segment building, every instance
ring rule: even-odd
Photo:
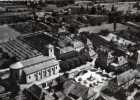
[[[40,85],[44,88],[48,87],[47,86],[47,81],[48,81],[55,78],[55,77],[59,77],[57,76],[58,74],[60,69],[59,66],[59,61],[57,60],[56,59],[54,55],[54,50],[52,45],[48,45],[48,48],[49,56],[45,56],[41,55],[36,57],[21,61],[20,61],[16,63],[11,65],[10,68],[10,78],[14,81],[16,82],[24,85],[25,84],[27,85],[35,83],[35,84]]]
[[[85,48],[85,44],[81,41],[76,39],[70,39],[67,37],[66,36],[65,40],[61,40],[58,47],[56,47],[57,51],[60,51],[57,53],[61,55],[62,54],[68,53],[72,51],[76,51],[79,52],[83,49]],[[90,51],[91,53],[93,49],[92,43],[89,38],[88,40],[87,38],[87,43],[86,44],[88,47]],[[93,56],[92,54],[91,56]],[[71,45],[68,45],[69,44]]]
[[[116,93],[122,89],[125,89],[123,90],[128,89],[129,86],[133,84],[134,84],[136,75],[138,74],[138,71],[136,70],[131,69],[119,75],[115,78],[109,81],[108,87],[106,88],[108,88],[110,92],[115,93]]]
[[[107,41],[111,42],[111,43],[116,45],[117,47],[122,49],[123,51],[123,49],[126,50],[128,49],[126,48],[130,45],[133,45],[131,46],[135,45],[135,43],[131,41],[125,39],[116,35],[116,34],[109,33],[107,36],[103,36],[101,35],[99,36]]]
[[[96,61],[96,64],[100,64],[98,65],[104,67],[110,66],[108,65],[113,62],[114,58],[113,54],[112,56],[113,50],[107,48],[103,46],[99,46],[101,47],[98,49],[98,57]]]
[[[132,56],[129,57],[129,62],[135,66],[139,65],[140,63],[140,50],[136,51],[135,51]]]
[[[26,97],[31,100],[45,100],[43,99],[48,100],[54,100],[56,99],[52,96],[45,90],[38,86],[34,84],[32,86],[28,88],[23,91]]]
[[[111,62],[109,66],[111,70],[117,73],[121,73],[130,69],[130,67],[133,67],[131,66],[130,66],[128,60],[128,56],[120,53],[119,52],[115,52],[113,53],[114,59],[112,63]]]
[[[41,53],[37,50],[33,49],[28,45],[18,39],[13,39],[15,40],[11,40],[4,43],[0,44],[0,49],[1,47],[3,51],[7,53],[10,57],[16,57],[16,58],[18,61],[27,59],[35,57],[41,55]]]
[[[90,90],[86,87],[80,84],[75,82],[76,81],[70,80],[69,80],[65,82],[63,86],[64,90],[63,90],[65,95],[72,98],[72,100],[74,99],[75,100],[86,100],[88,95],[88,90]]]
[[[29,88],[24,90],[25,95],[32,100],[43,100],[43,97],[45,93],[43,93],[42,89],[36,85],[33,85]]]

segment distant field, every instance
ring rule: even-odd
[[[101,3],[101,5],[105,5],[106,8],[110,10],[113,4],[114,5],[118,8],[118,10],[125,11],[129,9],[127,8],[131,8],[132,10],[132,8],[135,3],[136,2],[119,2],[117,3]]]
[[[92,26],[84,27],[79,30],[79,32],[87,31],[91,33],[98,33],[102,30],[107,29],[110,31],[114,31],[113,24],[103,24],[100,26]],[[117,26],[117,31],[122,30],[124,30],[128,28],[129,27],[118,23]]]

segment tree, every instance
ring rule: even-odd
[[[88,32],[81,32],[80,35],[81,41],[85,44],[87,44],[87,40]]]
[[[71,69],[70,67],[66,61],[61,61],[60,63],[60,67],[62,72],[65,72]]]
[[[104,36],[106,36],[111,32],[107,29],[104,29],[100,31],[100,34]]]
[[[74,69],[76,67],[75,64],[75,63],[73,59],[70,59],[66,60],[68,64],[70,67],[70,69]]]

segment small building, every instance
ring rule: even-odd
[[[88,88],[80,84],[75,82],[76,81],[70,80],[69,80],[65,82],[63,86],[64,90],[64,94],[68,96],[69,97],[73,98],[75,100],[87,100],[88,90]]]
[[[28,99],[35,100],[43,100],[44,93],[43,92],[41,88],[36,85],[33,85],[27,89],[24,90],[24,92]]]
[[[77,51],[79,51],[85,48],[85,44],[81,41],[77,40],[74,40],[72,44],[73,44],[73,48]],[[89,49],[92,48],[93,50],[93,46],[92,43],[88,38],[87,41],[86,45],[87,45]]]
[[[26,95],[28,99],[33,100],[55,100],[53,96],[49,95],[50,94],[46,92],[48,91],[46,91],[40,87],[34,84],[32,86],[24,90],[24,94]]]
[[[60,41],[60,43],[59,44],[61,43],[61,45],[63,44],[65,46],[61,47],[63,46],[60,46],[60,44],[59,47],[56,47],[57,51],[57,54],[55,55],[60,55],[60,56],[67,53],[75,51],[75,52],[79,52],[83,49],[85,48],[85,44],[81,41],[77,40],[70,40],[69,44],[71,45],[66,46],[67,41],[66,43],[66,41]],[[88,39],[87,40],[87,44],[86,45],[88,46],[90,55],[92,58],[95,54],[95,51],[94,53],[92,42]],[[67,40],[68,41],[69,37]]]

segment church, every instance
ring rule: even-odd
[[[21,61],[17,62],[16,63],[11,65],[10,68],[10,79],[17,83],[18,84],[20,84],[22,86],[29,86],[33,84],[36,84],[42,86],[44,88],[48,87],[47,86],[47,82],[52,79],[58,77],[60,68],[59,66],[59,62],[60,61],[56,60],[54,53],[54,48],[53,46],[49,44],[47,47],[48,47],[48,54],[50,55],[46,56],[41,55],[36,57]]]

